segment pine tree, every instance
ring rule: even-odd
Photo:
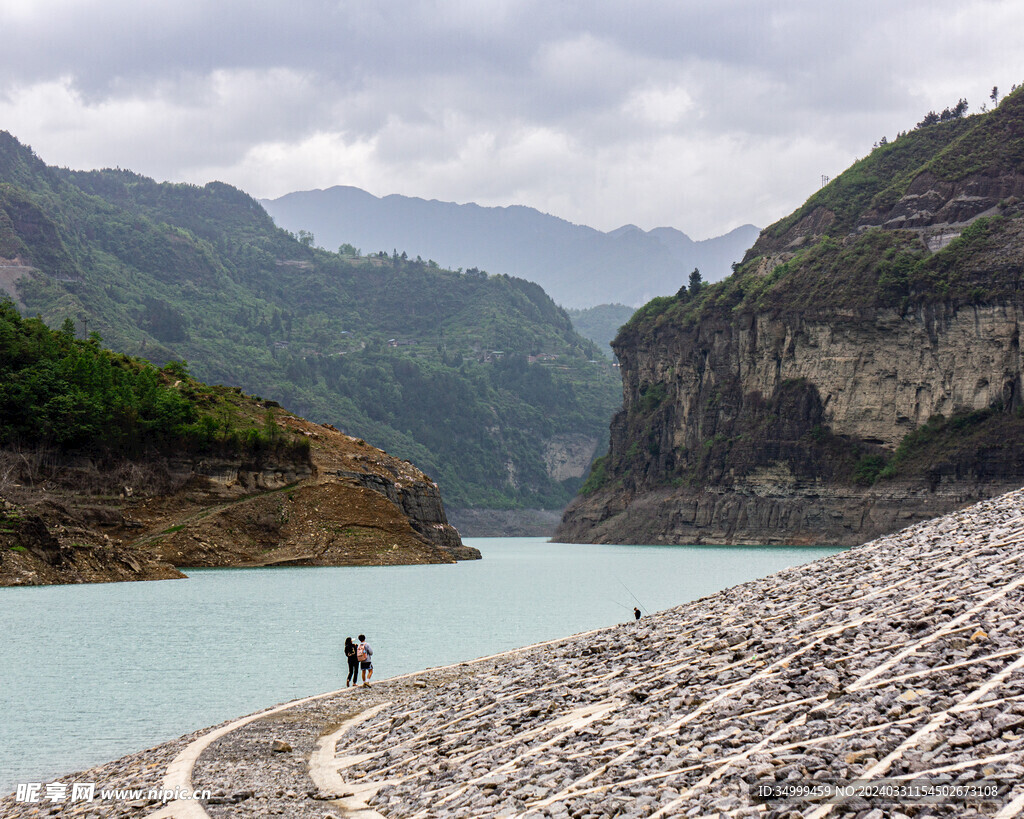
[[[702,276],[698,268],[694,268],[689,277],[689,291],[691,296],[697,296],[702,288],[703,284]]]

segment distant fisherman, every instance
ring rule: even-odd
[[[639,621],[641,618],[641,611],[638,607],[634,607],[634,616],[636,621]]]

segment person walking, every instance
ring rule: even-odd
[[[372,678],[373,670],[372,660],[373,650],[366,641],[365,635],[359,634],[359,643],[356,649],[356,655],[362,671],[363,686],[370,687],[370,679]]]
[[[346,679],[346,688],[352,685],[357,685],[359,678],[359,663],[357,657],[357,649],[351,637],[346,637],[344,649],[344,653],[348,663],[348,675]]]

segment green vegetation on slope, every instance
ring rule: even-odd
[[[1024,412],[1005,413],[1000,405],[984,409],[959,413],[948,418],[938,414],[906,435],[891,456],[873,477],[872,481],[924,474],[934,485],[944,474],[959,477],[972,474],[982,478],[1024,472],[1024,451],[1019,442],[1024,440]]]
[[[943,182],[954,183],[976,174],[1024,172],[1024,142],[1019,138],[1024,129],[1024,95],[1018,90],[1005,98],[998,108],[989,113],[926,125],[879,146],[809,198],[801,207],[764,231],[766,237],[780,238],[820,210],[834,214],[834,221],[823,227],[823,232],[834,237],[841,237],[855,229],[860,219],[873,212],[884,212],[906,194],[912,181],[923,174],[928,174]]]
[[[977,174],[996,180],[1000,175],[1024,173],[1024,92],[1022,88],[1004,99],[999,108],[987,114],[922,127],[876,149],[807,200],[797,211],[766,229],[739,270],[724,281],[705,287],[695,298],[683,292],[674,297],[656,298],[638,310],[625,328],[629,333],[650,334],[658,327],[678,323],[690,325],[713,312],[723,317],[747,311],[770,310],[827,311],[840,304],[851,309],[893,306],[905,311],[919,305],[940,302],[955,306],[1010,298],[1020,290],[1022,273],[1018,249],[1024,242],[1024,205],[1016,196],[999,201],[994,213],[976,219],[939,252],[931,253],[918,230],[872,227],[869,218],[893,206],[914,179],[934,177],[949,185]],[[763,253],[781,250],[772,243],[791,239],[799,225],[807,225],[824,212],[835,216],[800,230],[796,247],[786,247],[785,261],[765,270]]]
[[[1012,297],[1020,289],[1022,269],[1012,248],[1024,242],[1024,229],[1019,218],[1024,212],[1020,202],[1002,206],[999,215],[977,219],[946,247],[932,255],[916,232],[872,228],[840,242],[825,234],[817,243],[797,251],[790,260],[775,267],[767,276],[753,273],[756,262],[747,265],[739,274],[705,288],[696,299],[686,295],[657,298],[638,310],[626,329],[644,334],[674,323],[690,326],[713,311],[724,317],[750,311],[803,311],[809,314],[827,312],[839,303],[851,309],[890,307],[907,310],[914,306],[939,302],[955,305],[978,304]]]
[[[181,362],[170,362],[160,370],[147,362],[103,349],[95,332],[86,340],[75,339],[74,323],[70,319],[58,330],[51,330],[39,319],[22,319],[11,300],[0,300],[0,447],[52,446],[62,450],[96,454],[137,456],[152,451],[167,453],[191,452],[253,455],[275,449],[303,458],[309,451],[307,439],[287,440],[269,414],[259,426],[249,412],[241,411],[242,396],[237,391],[206,386],[191,379]]]
[[[608,364],[591,364],[599,349],[573,331],[569,318],[534,284],[512,277],[449,271],[397,252],[356,258],[321,251],[277,228],[255,200],[230,186],[161,184],[127,171],[74,172],[49,168],[11,136],[0,133],[0,258],[21,260],[40,271],[20,281],[16,295],[27,310],[56,325],[72,316],[84,331],[98,330],[113,348],[154,361],[185,360],[204,381],[238,384],[317,421],[329,422],[417,464],[439,482],[448,504],[487,506],[561,506],[571,497],[581,480],[553,481],[545,469],[545,444],[556,435],[586,433],[601,441],[620,394],[618,377]]]
[[[877,147],[866,157],[859,160],[813,195],[796,211],[765,229],[769,236],[780,237],[814,213],[820,207],[835,214],[835,221],[824,230],[832,236],[842,236],[855,227],[858,219],[868,210],[890,204],[902,196],[910,182],[939,151],[955,144],[958,138],[978,124],[981,117],[977,116],[936,124],[905,134],[893,141]]]

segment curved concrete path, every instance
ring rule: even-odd
[[[195,788],[192,781],[192,772],[201,754],[217,740],[236,730],[257,720],[298,707],[310,702],[338,694],[342,692],[332,692],[300,699],[244,717],[221,727],[204,735],[190,743],[169,765],[163,780],[164,791],[187,792],[194,792]],[[177,819],[209,819],[209,815],[199,801],[179,799],[170,802],[163,808],[151,814],[152,819],[168,819],[173,816]]]
[[[338,771],[352,764],[349,758],[337,756],[336,746],[339,739],[353,728],[374,716],[391,702],[359,712],[332,733],[320,738],[317,750],[310,760],[310,779],[323,791],[341,793],[352,790],[352,795],[334,801],[346,814],[366,819],[376,819],[381,815],[366,806],[365,801],[381,787],[380,783],[355,790],[338,775]],[[167,767],[162,786],[165,791],[194,792],[197,788],[192,779],[194,769],[201,755],[217,741],[253,722],[315,702],[335,697],[355,694],[360,685],[303,698],[243,717],[200,736],[184,748]],[[423,675],[454,670],[478,664],[513,657],[517,654],[560,644],[601,632],[594,630],[445,666],[432,668],[380,680],[374,687],[415,679]],[[149,815],[147,819],[212,819],[199,800],[176,799]]]

